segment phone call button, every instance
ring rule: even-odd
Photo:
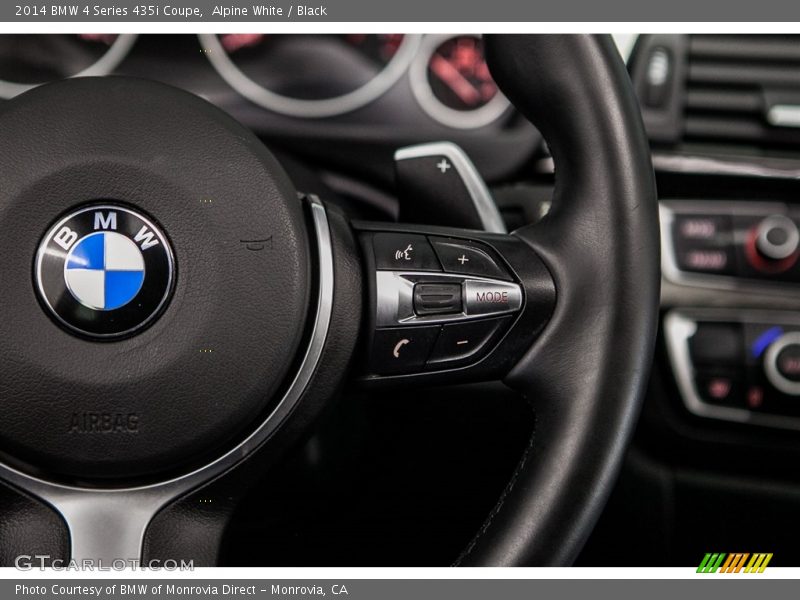
[[[422,370],[438,337],[441,326],[408,327],[376,330],[373,342],[371,359],[372,371],[380,375],[409,373]]]

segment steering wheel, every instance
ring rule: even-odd
[[[114,77],[69,80],[39,87],[5,104],[0,113],[0,216],[3,265],[0,388],[5,417],[0,422],[0,561],[10,565],[20,555],[49,557],[44,562],[75,560],[218,563],[220,539],[237,498],[255,477],[301,439],[347,380],[372,388],[501,379],[528,398],[536,414],[535,434],[500,500],[457,562],[462,565],[566,565],[573,561],[593,526],[613,484],[639,411],[655,341],[660,280],[657,205],[648,145],[628,76],[611,40],[601,36],[512,36],[487,36],[489,66],[502,91],[546,138],[557,170],[552,209],[542,221],[508,234],[422,224],[353,222],[323,199],[297,193],[279,163],[251,132],[199,97],[155,82]]]

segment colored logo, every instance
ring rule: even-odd
[[[133,300],[141,288],[145,277],[145,268],[143,256],[137,245],[131,239],[114,232],[89,234],[77,242],[69,252],[66,261],[64,277],[68,289],[77,300],[86,307],[96,310],[113,310],[121,307]]]
[[[45,235],[37,252],[35,279],[37,290],[45,306],[58,323],[73,332],[99,338],[110,338],[129,335],[151,323],[165,305],[172,288],[174,273],[173,254],[164,233],[147,217],[129,208],[113,205],[95,205],[78,209],[60,220]]]
[[[729,554],[723,553],[706,553],[696,572],[701,573],[763,573],[774,555],[771,553],[733,553]]]

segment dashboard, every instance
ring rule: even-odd
[[[784,526],[797,515],[800,484],[795,466],[800,454],[799,326],[800,206],[798,199],[800,167],[800,37],[789,35],[701,35],[654,34],[637,36],[628,64],[650,140],[659,194],[661,223],[662,285],[660,338],[648,393],[637,435],[617,490],[583,557],[584,564],[629,564],[632,550],[642,565],[688,564],[709,547],[771,547],[786,566],[800,559],[794,547],[794,528]]]
[[[512,175],[540,147],[541,139],[535,129],[515,113],[493,82],[484,59],[481,38],[475,35],[352,34],[344,35],[268,35],[264,34],[140,35],[61,34],[55,35],[0,35],[0,98],[8,99],[41,83],[72,76],[126,75],[162,81],[207,98],[256,132],[273,148],[326,168],[385,189],[392,182],[391,159],[395,148],[425,141],[451,140],[463,147],[489,181],[499,181]]]
[[[631,63],[631,73],[640,98],[662,184],[660,199],[665,350],[683,408],[703,421],[727,421],[727,428],[753,438],[770,429],[796,430],[800,388],[794,380],[795,316],[800,248],[800,220],[792,171],[798,165],[798,66],[800,39],[792,36],[647,35],[637,47]]]

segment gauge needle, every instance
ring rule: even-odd
[[[264,41],[265,35],[263,34],[226,34],[219,37],[223,46],[228,53],[232,53],[242,48],[255,46]]]
[[[437,54],[432,57],[430,64],[430,68],[466,105],[471,106],[477,104],[480,100],[480,93],[449,61]]]

